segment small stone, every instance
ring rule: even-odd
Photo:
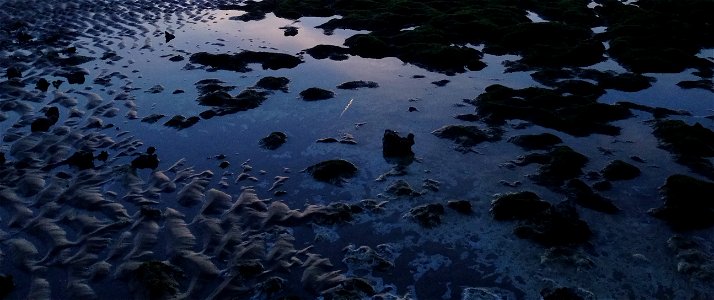
[[[278,148],[284,144],[287,140],[287,136],[285,133],[281,132],[273,132],[271,133],[265,137],[260,140],[260,146],[263,148],[270,150],[274,150]]]

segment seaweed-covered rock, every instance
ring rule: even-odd
[[[619,210],[612,202],[612,201],[596,193],[584,182],[578,179],[572,179],[567,183],[568,198],[581,206],[605,213],[612,214],[618,212]]]
[[[619,128],[609,124],[610,122],[627,118],[632,115],[628,108],[616,105],[611,105],[597,102],[597,97],[590,95],[574,95],[555,90],[533,87],[517,90],[500,85],[492,85],[486,88],[486,92],[478,96],[474,103],[479,114],[489,123],[495,125],[502,124],[507,120],[518,119],[528,121],[541,126],[554,129],[575,136],[587,136],[595,133],[611,135],[619,134]]]
[[[551,207],[551,204],[541,199],[537,194],[527,191],[500,195],[492,201],[490,211],[495,220],[516,220],[529,218],[539,214]]]
[[[178,279],[183,276],[183,272],[176,267],[167,263],[159,261],[148,261],[142,263],[139,267],[134,270],[129,278],[131,286],[137,296],[141,299],[169,299],[174,297],[179,291],[179,284]]]
[[[387,129],[384,133],[382,141],[383,155],[385,157],[413,157],[414,154],[411,148],[414,144],[414,135],[410,133],[405,137],[399,136],[398,132],[391,130]]]
[[[292,55],[281,53],[245,51],[235,54],[212,54],[204,52],[194,53],[190,58],[190,62],[207,66],[217,69],[241,72],[249,72],[253,70],[248,67],[248,63],[257,63],[261,64],[263,69],[268,69],[275,70],[285,68],[293,68],[303,62],[300,58]]]
[[[361,80],[357,81],[350,81],[342,83],[336,87],[339,89],[346,89],[353,90],[361,88],[375,88],[379,87],[379,84],[373,81],[364,81]]]
[[[339,61],[345,60],[349,58],[350,49],[342,47],[331,45],[324,45],[320,44],[304,51],[311,56],[316,59],[324,59],[328,58],[332,60]]]
[[[520,158],[516,163],[518,165],[527,165],[533,163],[537,163],[542,165],[539,169],[538,173],[530,177],[538,184],[549,186],[561,186],[565,180],[574,178],[582,174],[582,169],[588,161],[588,158],[581,154],[566,146],[554,146],[548,153],[533,153]]]
[[[542,150],[547,149],[557,144],[563,143],[559,137],[549,133],[540,133],[542,134],[526,135],[521,135],[512,137],[508,141],[523,148],[527,150]]]
[[[585,243],[590,239],[592,233],[587,223],[580,219],[573,203],[569,201],[563,201],[543,211],[532,218],[522,221],[513,231],[518,237],[532,240],[547,247],[573,245]]]
[[[714,180],[714,167],[711,162],[704,158],[714,157],[714,131],[706,128],[697,122],[691,126],[680,120],[663,120],[655,123],[653,133],[658,139],[661,147],[675,154],[678,162],[689,167],[696,172]]]
[[[313,176],[315,180],[326,182],[340,186],[346,179],[355,176],[358,170],[356,166],[350,162],[342,159],[335,159],[333,160],[329,160],[318,163],[309,167],[304,170]]]
[[[287,136],[285,133],[281,132],[273,132],[271,133],[265,137],[260,140],[260,146],[266,149],[270,150],[274,150],[278,148],[284,144],[287,140]]]
[[[673,175],[668,177],[664,185],[660,189],[663,195],[664,204],[660,207],[651,209],[649,213],[655,217],[665,220],[674,230],[687,230],[703,228],[707,228],[714,225],[714,198],[710,197],[714,194],[714,182],[704,181],[685,175]]]
[[[327,90],[315,87],[311,87],[300,92],[300,95],[304,101],[311,101],[324,100],[334,98],[335,94],[334,92]]]
[[[279,77],[267,76],[262,78],[256,83],[256,87],[257,87],[269,90],[279,90],[287,93],[288,87],[289,79],[285,77]]]
[[[438,203],[427,204],[418,206],[411,209],[410,210],[407,215],[411,218],[417,222],[422,226],[427,228],[431,228],[435,227],[441,223],[441,219],[445,212],[443,205]]]
[[[641,172],[640,169],[633,165],[628,163],[621,160],[614,160],[607,165],[602,171],[603,177],[607,179],[612,181],[617,180],[626,180],[635,178],[640,175]]]
[[[476,126],[458,125],[447,125],[433,131],[432,133],[438,137],[452,140],[462,147],[471,147],[486,141],[493,141],[500,138],[500,134],[482,130]]]
[[[466,214],[467,215],[472,213],[472,205],[469,201],[465,200],[449,200],[447,203],[447,207],[448,207],[462,214]]]

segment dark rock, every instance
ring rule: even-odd
[[[347,278],[340,281],[339,284],[324,291],[322,293],[326,299],[370,299],[377,294],[376,290],[369,281],[361,278]]]
[[[153,147],[148,147],[146,153],[139,154],[139,156],[132,160],[131,167],[137,169],[152,169],[152,170],[157,168],[159,164],[159,160],[157,154],[155,153],[156,149]]]
[[[497,139],[501,136],[490,135],[482,130],[475,126],[455,125],[447,125],[431,132],[438,137],[451,140],[464,147],[471,147],[485,141],[492,141]]]
[[[621,180],[626,180],[635,178],[639,176],[641,172],[640,169],[633,165],[628,163],[621,160],[616,160],[609,163],[602,171],[603,177],[610,181]]]
[[[419,111],[416,107],[410,106],[408,109],[409,112],[417,112]]]
[[[134,292],[141,296],[136,298],[149,299],[166,299],[173,298],[179,291],[179,279],[183,277],[183,272],[175,266],[159,261],[148,261],[141,263],[137,269],[133,271],[129,279],[134,285],[141,288]]]
[[[379,87],[378,83],[371,81],[365,81],[359,80],[361,81],[351,81],[342,83],[336,87],[339,89],[346,89],[353,90],[361,88],[375,88]]]
[[[10,275],[0,274],[0,299],[4,299],[15,289],[15,285],[14,280],[12,275]]]
[[[165,42],[168,43],[174,39],[175,39],[175,35],[167,31],[164,32]]]
[[[569,201],[564,201],[554,206],[552,206],[531,218],[523,221],[514,229],[514,233],[521,238],[530,239],[538,243],[548,247],[557,246],[565,246],[586,243],[593,234],[586,223],[580,219],[574,205]]]
[[[659,107],[652,107],[625,101],[615,103],[618,105],[625,107],[629,109],[644,111],[652,114],[655,119],[661,119],[665,118],[669,116],[690,116],[691,113],[681,110],[675,110]]]
[[[584,300],[585,298],[579,295],[574,289],[566,287],[560,287],[556,288],[547,288],[543,289],[540,293],[544,300]]]
[[[334,138],[330,137],[326,137],[328,138],[322,138],[317,140],[316,142],[319,143],[334,143],[338,142],[338,140]]]
[[[584,182],[578,179],[573,179],[568,182],[567,186],[568,198],[581,206],[605,213],[612,214],[616,213],[620,210],[612,203],[612,201],[596,193]]]
[[[300,95],[304,101],[311,101],[324,100],[332,98],[335,96],[335,93],[331,91],[315,87],[312,87],[307,89],[300,92]]]
[[[288,87],[289,79],[285,77],[278,77],[268,76],[262,78],[256,83],[256,87],[257,87],[269,90],[280,90],[287,93]]]
[[[606,180],[602,180],[604,181],[599,181],[593,184],[592,187],[594,189],[600,191],[607,191],[612,189],[612,187],[613,187],[611,182]]]
[[[162,118],[166,116],[162,114],[152,114],[148,116],[141,119],[141,122],[144,122],[152,124],[157,122]]]
[[[215,69],[227,70],[241,72],[248,72],[252,70],[248,66],[249,63],[260,63],[263,69],[269,69],[274,70],[286,68],[293,68],[303,62],[301,58],[287,54],[266,52],[243,51],[237,54],[211,54],[204,52],[195,53],[190,58],[190,62],[199,64],[211,67]]]
[[[422,193],[414,190],[408,182],[402,179],[399,179],[391,185],[387,187],[386,192],[393,195],[398,196],[407,196],[414,197],[423,195]]]
[[[663,195],[664,203],[661,207],[650,209],[649,212],[653,216],[666,221],[674,230],[686,230],[706,228],[710,227],[714,225],[714,201],[711,195],[714,195],[714,182],[704,181],[684,175],[673,175],[668,177],[664,185],[660,189]]]
[[[31,127],[31,132],[47,132],[52,125],[54,124],[51,120],[47,118],[42,117],[37,119],[36,119],[32,122]]]
[[[467,215],[472,213],[472,205],[469,201],[465,200],[451,200],[447,202],[447,206],[452,209],[462,214],[466,214]]]
[[[164,126],[167,126],[172,127],[178,129],[185,129],[190,127],[196,124],[200,119],[201,118],[195,116],[187,118],[181,115],[175,115],[169,120],[164,123]]]
[[[88,151],[77,151],[64,161],[69,165],[78,168],[79,170],[83,170],[87,169],[94,168],[94,161],[93,163],[94,158],[93,153]]]
[[[676,84],[680,87],[684,89],[702,89],[714,92],[714,81],[705,79],[701,79],[703,80],[691,81],[682,81]]]
[[[500,195],[492,201],[490,211],[495,220],[517,220],[530,218],[540,214],[551,207],[551,204],[541,199],[537,194],[527,191]]]
[[[477,107],[478,114],[482,116],[487,123],[494,125],[504,124],[506,120],[518,119],[531,122],[544,127],[550,128],[576,136],[587,136],[594,133],[613,135],[619,134],[619,128],[609,124],[610,122],[627,118],[633,116],[627,107],[605,104],[597,102],[597,97],[568,94],[561,91],[532,87],[519,90],[515,90],[501,85],[493,85],[486,88],[486,93],[479,95],[474,103]]]
[[[57,90],[63,82],[62,80],[54,80],[53,82],[52,80],[52,84]]]
[[[177,89],[175,90],[171,93],[175,95],[177,94],[181,94],[185,93],[185,91],[181,89]]]
[[[0,166],[5,164],[6,162],[6,158],[4,153],[0,152]]]
[[[382,141],[383,147],[383,157],[413,157],[414,154],[411,148],[414,144],[414,135],[410,133],[405,137],[401,137],[397,132],[387,129],[384,133]]]
[[[287,140],[287,136],[285,133],[281,132],[273,132],[271,133],[265,137],[260,140],[260,146],[263,148],[270,150],[274,150],[278,148],[284,144]]]
[[[65,69],[58,72],[54,75],[66,78],[69,84],[84,84],[86,80],[85,76],[89,75],[88,71],[77,67],[72,67]]]
[[[204,95],[209,94],[215,92],[229,92],[235,89],[235,86],[225,85],[225,82],[217,79],[204,79],[194,83],[200,95]]]
[[[322,206],[312,210],[306,210],[304,217],[305,221],[320,225],[328,225],[343,224],[351,221],[354,219],[354,215],[363,211],[362,207],[339,202],[334,202],[324,206]]]
[[[349,58],[348,54],[350,53],[350,49],[332,45],[318,45],[304,51],[311,56],[316,59],[324,59],[328,58],[332,60],[339,61],[345,60]]]
[[[681,236],[676,234],[667,241],[668,248],[673,251],[677,260],[677,271],[685,275],[689,276],[692,281],[699,281],[706,284],[711,283],[714,278],[714,258],[702,241],[695,238]]]
[[[211,109],[199,113],[199,116],[203,119],[207,120],[212,118],[218,115],[218,114],[215,110]]]
[[[104,162],[106,162],[109,156],[108,152],[106,151],[101,151],[96,157],[97,160]]]
[[[549,186],[561,186],[565,180],[574,178],[582,174],[582,169],[588,161],[588,158],[566,146],[554,146],[548,153],[532,153],[520,158],[515,163],[522,166],[533,163],[542,164],[538,173],[531,178],[539,184]]]
[[[184,61],[185,59],[185,57],[180,55],[175,55],[168,59],[173,62],[177,62]]]
[[[256,108],[262,104],[267,98],[268,93],[263,91],[259,91],[252,89],[247,89],[242,91],[236,96],[234,97],[225,92],[220,91],[214,92],[201,96],[198,100],[201,105],[212,106],[216,106],[221,108],[221,115],[224,114],[247,110]]]
[[[50,85],[50,83],[44,78],[40,78],[36,84],[35,88],[40,91],[45,92],[47,91]]]
[[[470,122],[475,122],[480,120],[481,118],[479,115],[475,114],[459,114],[461,115],[457,115],[453,118],[455,118],[459,120]]]
[[[332,160],[329,160],[318,163],[309,167],[304,170],[313,176],[314,179],[340,186],[344,182],[346,178],[350,178],[355,176],[358,170],[355,165],[348,161],[340,159],[336,159]]]
[[[296,36],[298,33],[298,28],[293,26],[284,26],[286,27],[281,27],[279,28],[284,30],[284,36]]]
[[[447,85],[450,81],[451,80],[444,79],[442,80],[431,82],[431,83],[439,87],[442,87]]]
[[[21,71],[16,67],[11,67],[6,70],[6,75],[7,79],[20,78],[22,77]]]
[[[706,158],[714,157],[714,132],[697,123],[691,126],[680,120],[665,120],[655,123],[653,133],[658,139],[661,147],[675,154],[678,163],[688,166],[692,170],[709,178],[714,180],[714,167],[711,161]]]
[[[431,228],[435,227],[441,223],[441,219],[445,212],[443,205],[438,203],[432,203],[418,206],[413,208],[408,212],[408,216],[413,219],[417,222],[422,226],[426,228]]]
[[[140,209],[140,215],[143,217],[154,220],[160,220],[162,216],[162,214],[161,210],[147,206],[141,206]]]
[[[229,167],[230,165],[231,164],[227,161],[223,161],[219,164],[219,168],[224,169]]]
[[[558,137],[552,134],[548,133],[541,133],[543,134],[527,135],[521,135],[512,137],[508,141],[521,147],[527,150],[543,150],[548,149],[554,145],[562,143],[562,140]]]

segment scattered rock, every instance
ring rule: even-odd
[[[649,212],[653,216],[666,221],[674,230],[690,230],[710,227],[714,225],[714,198],[710,197],[714,194],[714,182],[704,181],[685,175],[673,175],[668,177],[664,185],[660,189],[663,196],[664,203],[661,207],[650,209]]]
[[[291,81],[285,77],[278,77],[268,76],[262,78],[256,83],[256,87],[257,87],[269,90],[280,90],[284,92],[288,92],[288,83]]]
[[[554,146],[548,153],[534,153],[521,157],[515,163],[520,166],[536,163],[542,165],[539,169],[539,173],[530,177],[538,184],[557,187],[562,185],[565,180],[574,178],[582,174],[582,169],[588,161],[588,158],[566,146]]]
[[[296,36],[298,33],[298,28],[293,26],[284,26],[286,27],[281,27],[279,28],[284,30],[284,36]]]
[[[552,206],[531,218],[523,221],[514,229],[514,233],[519,237],[529,239],[548,247],[555,246],[564,246],[580,244],[587,242],[593,234],[586,222],[580,219],[573,203],[569,201],[564,201],[556,205]]]
[[[69,165],[77,168],[80,170],[82,170],[94,168],[94,161],[93,163],[94,158],[93,153],[88,151],[77,151],[64,161]]]
[[[517,220],[530,218],[542,213],[551,207],[550,203],[541,199],[537,194],[525,190],[524,192],[512,193],[500,195],[492,201],[490,211],[495,220]]]
[[[163,92],[165,88],[161,85],[155,85],[152,87],[145,91],[148,93],[155,94]]]
[[[557,144],[563,143],[559,137],[549,133],[541,133],[543,134],[527,135],[521,135],[512,137],[508,141],[523,148],[527,150],[543,150],[548,149]]]
[[[40,91],[45,92],[47,91],[50,85],[50,83],[44,78],[40,78],[37,82],[35,88]]]
[[[16,78],[21,78],[22,76],[21,71],[16,67],[11,67],[6,70],[6,76],[8,80]]]
[[[312,87],[307,89],[300,92],[300,95],[304,101],[313,101],[330,99],[334,97],[335,93],[331,91],[315,87]]]
[[[349,49],[337,46],[331,45],[318,45],[304,51],[315,59],[324,59],[328,58],[332,60],[339,61],[347,60],[349,58],[348,54],[350,53]]]
[[[610,181],[621,180],[627,180],[635,178],[639,176],[641,172],[640,169],[633,165],[628,163],[621,160],[614,160],[609,163],[602,171],[603,177]]]
[[[175,55],[168,59],[173,62],[177,62],[184,61],[185,59],[185,57],[181,55]]]
[[[189,117],[187,118],[181,115],[176,115],[164,124],[165,126],[172,127],[179,129],[179,130],[188,128],[196,124],[200,119],[200,118],[195,116]]]
[[[223,161],[219,164],[219,168],[224,169],[228,168],[230,165],[231,164],[227,161]]]
[[[387,187],[386,192],[393,195],[398,196],[408,196],[412,197],[421,196],[423,193],[413,190],[410,184],[406,181],[402,179],[399,179],[391,185]]]
[[[0,166],[4,165],[6,162],[6,160],[5,153],[0,152]]]
[[[338,140],[332,137],[329,137],[325,138],[321,138],[315,141],[318,143],[337,143],[338,141]]]
[[[544,300],[583,300],[587,299],[578,294],[576,290],[566,287],[560,287],[556,288],[547,288],[543,289],[540,293]]]
[[[175,39],[175,35],[167,31],[164,32],[165,42],[168,43],[174,39]]]
[[[281,53],[262,52],[250,51],[243,51],[236,54],[212,54],[204,52],[194,53],[190,58],[190,62],[207,66],[217,69],[241,72],[248,72],[253,71],[247,65],[251,63],[257,63],[261,64],[263,69],[276,70],[286,68],[290,69],[295,67],[303,62],[301,58],[287,54]]]
[[[405,137],[399,136],[398,132],[391,130],[387,129],[384,133],[382,141],[383,151],[383,157],[413,157],[414,154],[411,148],[414,144],[414,135],[410,133]]]
[[[155,123],[165,116],[166,115],[160,114],[152,114],[148,116],[141,119],[141,122],[149,123],[151,124]]]
[[[361,88],[375,88],[379,87],[379,84],[375,82],[371,81],[365,81],[359,80],[361,81],[351,81],[342,83],[336,87],[339,89],[346,89],[353,90]]]
[[[319,181],[327,182],[338,186],[342,185],[346,178],[350,178],[355,176],[358,170],[355,165],[348,161],[340,159],[336,159],[332,160],[329,160],[318,163],[309,167],[304,170],[313,176],[313,178]]]
[[[612,201],[596,193],[584,182],[578,179],[572,179],[567,183],[568,198],[581,206],[605,213],[612,214],[616,213],[620,210],[612,203]]]
[[[100,161],[105,162],[108,160],[109,154],[107,151],[101,151],[96,157],[96,159]]]
[[[676,84],[680,87],[684,89],[702,89],[714,92],[714,82],[710,79],[700,79],[702,80],[690,81],[682,81]]]
[[[714,167],[711,161],[705,158],[714,157],[714,131],[708,129],[698,123],[691,126],[680,120],[663,120],[655,123],[653,133],[658,139],[661,147],[675,154],[678,163],[688,166],[694,171],[714,180]]]
[[[457,125],[447,125],[431,132],[438,137],[452,140],[462,147],[469,148],[485,141],[494,141],[500,138],[500,133],[488,133],[475,126]]]
[[[260,146],[263,148],[270,150],[274,150],[278,148],[284,144],[287,140],[287,136],[285,133],[281,132],[273,132],[271,133],[265,137],[260,140]]]
[[[0,299],[6,299],[7,296],[15,289],[15,285],[14,280],[12,275],[10,275],[0,274]]]
[[[173,265],[159,261],[147,261],[140,264],[132,273],[129,277],[130,285],[136,294],[142,295],[136,298],[147,299],[166,299],[174,297],[179,291],[179,279],[183,277],[183,272]]]
[[[435,227],[441,223],[441,219],[445,212],[443,205],[438,203],[432,203],[418,206],[411,209],[410,210],[407,215],[411,218],[417,222],[422,226],[426,228],[431,228]]]
[[[677,260],[677,271],[690,277],[691,280],[695,280],[709,284],[714,280],[714,258],[701,241],[694,238],[676,235],[667,240],[667,245],[670,250],[674,252]]]
[[[442,80],[431,82],[431,83],[439,87],[442,87],[447,85],[450,81],[451,80],[444,79]]]
[[[155,152],[155,147],[149,147],[146,152],[141,154],[137,157],[131,162],[131,167],[137,169],[152,169],[152,170],[157,168],[159,164],[159,160]]]
[[[465,200],[451,200],[447,202],[447,206],[452,209],[462,214],[466,214],[467,215],[472,213],[472,205],[469,201]]]

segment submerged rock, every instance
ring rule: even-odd
[[[77,168],[80,170],[82,170],[94,168],[94,161],[93,163],[94,158],[93,153],[89,151],[77,151],[64,161],[69,165]]]
[[[465,200],[451,200],[447,202],[447,206],[452,209],[462,214],[466,214],[467,215],[472,213],[472,205],[469,201]]]
[[[169,120],[165,123],[164,124],[165,126],[172,127],[179,129],[179,130],[188,128],[196,124],[200,119],[199,117],[194,116],[186,118],[185,116],[180,115],[176,115]]]
[[[281,132],[273,132],[271,133],[265,137],[260,140],[260,146],[263,148],[270,150],[274,150],[278,148],[284,144],[287,140],[287,136],[285,133]]]
[[[541,199],[537,194],[527,191],[522,192],[512,193],[498,196],[497,198],[492,201],[490,211],[495,220],[516,220],[529,218],[537,215],[551,207],[550,203]]]
[[[573,179],[568,182],[566,190],[568,191],[568,198],[581,206],[605,213],[612,214],[618,212],[619,210],[612,202],[612,201],[596,193],[584,182],[578,179]]]
[[[536,175],[530,177],[539,184],[549,186],[561,186],[565,180],[574,178],[582,174],[582,169],[588,161],[588,158],[581,154],[566,146],[554,146],[548,153],[533,153],[519,158],[516,164],[521,166],[533,163],[541,164],[539,171]]]
[[[40,78],[37,82],[35,88],[40,91],[45,92],[47,91],[50,85],[50,83],[44,78]]]
[[[356,166],[350,162],[342,159],[336,159],[332,160],[329,160],[318,163],[309,167],[304,170],[313,176],[314,179],[340,186],[344,182],[346,178],[350,178],[355,176],[358,170]]]
[[[445,212],[443,205],[438,203],[427,204],[418,206],[411,209],[410,210],[407,215],[411,218],[417,222],[422,226],[426,228],[431,228],[435,227],[441,223],[441,219]]]
[[[155,153],[155,147],[149,147],[146,152],[139,155],[139,156],[132,160],[131,167],[137,169],[155,169],[159,166],[159,161],[158,157]]]
[[[324,59],[328,58],[332,60],[339,61],[345,60],[349,58],[348,54],[350,53],[350,49],[332,45],[318,45],[304,51],[311,56],[316,59]]]
[[[432,133],[438,137],[452,140],[461,146],[468,148],[476,145],[485,141],[493,141],[499,139],[501,134],[490,134],[480,129],[476,126],[456,125],[447,125],[433,131]]]
[[[6,70],[6,76],[8,80],[16,78],[21,78],[22,76],[21,71],[16,67],[11,67]]]
[[[710,227],[714,225],[714,196],[714,182],[704,181],[685,175],[673,175],[668,177],[664,185],[660,189],[663,196],[664,203],[661,207],[650,209],[649,212],[653,216],[666,221],[674,230],[690,230]]]
[[[714,167],[711,161],[705,158],[714,157],[714,131],[706,128],[697,122],[691,126],[680,120],[663,120],[655,123],[653,133],[658,139],[661,147],[675,154],[678,163],[688,166],[694,171],[706,176],[711,179],[714,179]]]
[[[388,187],[387,186],[386,192],[393,195],[398,196],[409,196],[414,197],[423,195],[422,193],[414,190],[408,182],[402,179],[399,179]]]
[[[413,157],[414,154],[411,148],[414,144],[414,135],[410,133],[405,137],[399,136],[398,132],[391,130],[387,129],[384,133],[382,141],[383,155],[385,157]]]
[[[327,90],[315,87],[312,87],[307,89],[300,92],[300,95],[304,101],[311,101],[324,100],[334,98],[335,94],[334,92]]]
[[[527,150],[543,150],[548,149],[554,145],[562,143],[562,140],[558,137],[552,134],[548,133],[541,133],[543,134],[525,135],[521,135],[512,137],[508,141],[523,148]]]
[[[609,163],[602,171],[603,177],[610,181],[619,180],[624,180],[633,179],[640,175],[641,172],[640,169],[633,165],[628,163],[621,160],[614,160]]]
[[[690,279],[700,281],[704,283],[711,283],[714,278],[714,256],[701,241],[694,238],[675,235],[667,241],[668,248],[674,253],[677,260],[677,271],[690,277]]]

